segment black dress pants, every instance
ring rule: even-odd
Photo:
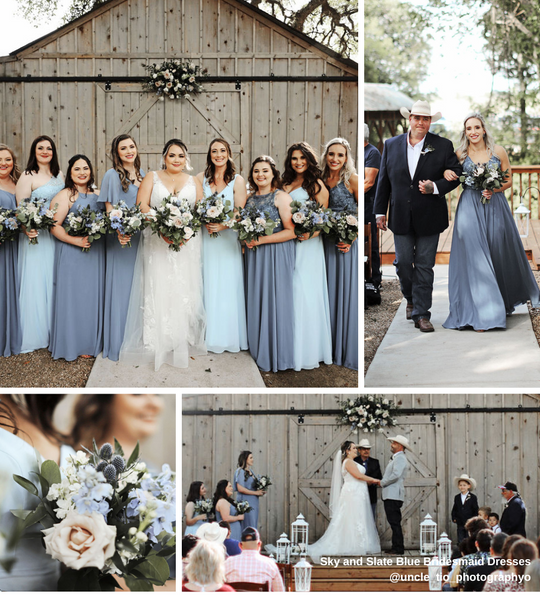
[[[401,509],[403,501],[387,499],[384,502],[385,513],[392,530],[392,551],[398,554],[404,554],[404,542],[401,524],[402,515],[401,514]]]

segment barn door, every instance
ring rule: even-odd
[[[249,132],[246,125],[249,121],[247,102],[241,90],[236,90],[234,84],[206,84],[207,92],[187,99],[161,101],[158,97],[143,90],[140,84],[113,84],[113,90],[105,90],[105,84],[96,84],[96,138],[98,142],[98,182],[112,165],[109,154],[112,140],[119,134],[125,133],[132,134],[138,145],[142,166],[145,171],[159,169],[162,149],[166,141],[174,137],[181,139],[187,144],[195,174],[204,170],[209,141],[216,137],[225,138],[231,145],[235,162],[240,171],[243,167],[242,161],[243,147],[242,132]]]
[[[358,444],[360,438],[367,437],[372,445],[371,456],[380,460],[382,472],[391,458],[390,445],[385,437],[401,433],[408,437],[414,451],[406,452],[410,464],[408,476],[405,483],[406,497],[403,509],[403,529],[407,547],[419,548],[419,524],[428,511],[441,528],[446,521],[447,499],[438,495],[439,481],[444,479],[445,460],[444,451],[444,420],[439,417],[437,423],[424,416],[399,417],[399,426],[382,434],[351,434],[349,430],[336,424],[334,417],[305,417],[304,423],[299,423],[297,418],[289,418],[289,430],[291,454],[289,469],[291,496],[291,520],[300,512],[307,518],[310,525],[310,541],[316,541],[326,530],[329,519],[328,508],[333,458],[343,442],[348,439]],[[391,531],[385,518],[382,500],[379,492],[377,528],[384,548],[390,545]]]

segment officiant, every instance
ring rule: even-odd
[[[375,459],[370,456],[371,446],[367,439],[362,439],[357,447],[359,454],[354,460],[365,468],[365,474],[376,479],[382,479],[382,474],[379,460]],[[369,484],[368,488],[373,516],[376,523],[377,517],[377,494],[378,484]]]

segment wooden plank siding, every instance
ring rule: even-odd
[[[0,57],[0,76],[103,76],[103,83],[56,82],[0,82],[0,101],[4,107],[0,140],[13,147],[21,162],[25,163],[31,142],[39,134],[48,134],[57,142],[61,165],[64,169],[70,156],[78,152],[86,153],[97,167],[98,183],[110,165],[107,145],[125,124],[141,148],[144,168],[159,169],[159,154],[166,140],[179,135],[192,151],[195,172],[203,170],[208,142],[220,133],[197,109],[195,102],[205,106],[215,121],[220,123],[221,133],[229,142],[236,144],[235,152],[241,172],[246,175],[253,158],[261,154],[271,154],[281,169],[289,143],[306,140],[318,151],[326,141],[337,136],[347,137],[353,149],[354,159],[358,156],[357,115],[357,82],[242,82],[240,91],[231,83],[209,84],[207,90],[191,103],[187,100],[156,102],[144,114],[144,107],[151,96],[139,84],[111,83],[111,90],[103,90],[108,76],[140,77],[145,75],[143,64],[159,63],[168,58],[190,59],[214,75],[242,76],[267,75],[303,76],[338,75],[357,76],[358,72],[351,61],[342,60],[238,0],[110,0],[79,19],[40,39],[7,57]],[[143,114],[133,123],[130,119],[142,110]]]

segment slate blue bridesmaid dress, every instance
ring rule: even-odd
[[[84,251],[78,246],[58,241],[55,255],[54,276],[53,308],[50,350],[54,359],[62,358],[71,361],[82,355],[96,356],[102,351],[103,337],[103,317],[105,274],[105,238],[101,238],[93,242],[89,251]],[[79,206],[84,207],[89,206],[94,210],[104,211],[104,207],[95,193],[84,194],[80,193],[68,212],[74,212]]]
[[[53,271],[55,256],[55,239],[50,232],[41,230],[38,237],[38,244],[30,246],[28,237],[24,234],[19,236],[19,275],[20,285],[19,300],[21,320],[22,338],[21,353],[27,353],[42,348],[48,347],[50,340],[50,333],[52,313]],[[60,177],[52,177],[45,185],[41,186],[32,192],[31,199],[46,199],[50,202],[64,187],[64,183]]]
[[[247,515],[244,515],[244,521],[237,521],[229,523],[231,529],[231,533],[230,538],[237,540],[241,540],[241,535],[243,530],[245,526],[243,524],[245,520]],[[234,505],[230,503],[230,515],[233,516],[237,515],[236,509]],[[220,513],[216,508],[215,514],[217,523],[222,520]]]
[[[259,502],[260,496],[244,494],[237,489],[237,483],[249,490],[254,490],[255,479],[251,473],[246,474],[245,470],[241,468],[238,468],[235,473],[233,483],[233,488],[236,492],[236,502],[247,501],[253,510],[244,515],[243,528],[250,527],[258,528]]]

